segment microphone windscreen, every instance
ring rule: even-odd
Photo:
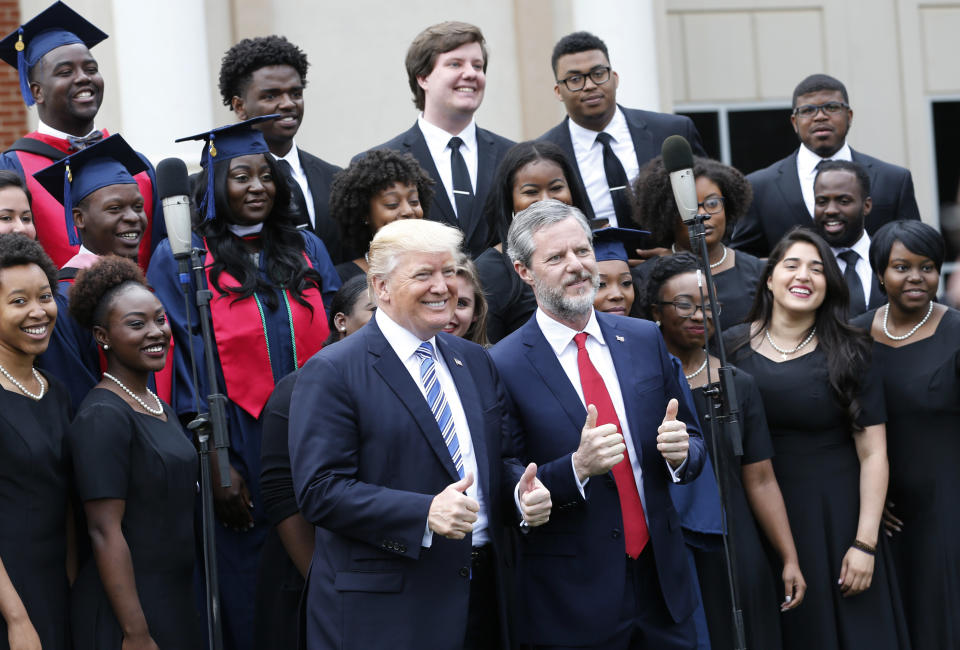
[[[186,165],[180,158],[168,158],[161,161],[156,168],[157,188],[160,199],[176,196],[190,196],[190,184]]]
[[[662,158],[665,169],[669,174],[683,169],[689,169],[693,167],[693,156],[691,147],[689,143],[683,136],[677,135],[671,135],[664,140],[661,151]]]

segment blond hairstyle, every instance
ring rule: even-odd
[[[438,222],[421,219],[399,219],[381,228],[376,234],[370,244],[368,255],[368,264],[369,268],[367,273],[368,289],[372,302],[377,303],[373,284],[373,278],[386,279],[393,271],[402,255],[410,253],[450,253],[455,259],[459,256],[464,234],[458,229]]]

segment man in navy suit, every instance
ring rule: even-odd
[[[223,103],[236,113],[238,119],[245,120],[262,115],[281,114],[280,118],[266,122],[257,127],[263,134],[272,155],[279,164],[291,191],[291,210],[299,225],[312,231],[321,239],[335,264],[341,262],[339,227],[329,214],[329,195],[333,176],[341,169],[297,147],[294,139],[301,125],[304,114],[304,92],[308,62],[306,53],[282,36],[271,36],[243,39],[227,51],[221,63],[219,86]]]
[[[791,123],[801,142],[799,149],[789,156],[747,176],[753,189],[753,201],[747,213],[736,222],[731,241],[732,246],[759,257],[766,257],[782,237],[796,225],[810,226],[814,211],[814,196],[813,183],[819,163],[824,160],[842,160],[856,162],[866,169],[872,189],[873,205],[865,223],[867,233],[872,234],[887,222],[899,219],[920,219],[911,174],[907,169],[887,163],[852,149],[846,141],[853,117],[846,88],[842,82],[826,74],[814,74],[801,81],[794,90]]]
[[[405,64],[415,105],[422,113],[410,129],[376,148],[386,148],[412,154],[438,185],[428,217],[460,228],[465,234],[465,249],[475,258],[488,248],[490,232],[483,216],[483,208],[497,165],[514,142],[477,126],[473,118],[483,100],[488,59],[483,35],[479,27],[461,22],[444,22],[427,28],[415,38],[408,51]]]
[[[555,45],[551,61],[556,81],[554,92],[566,108],[567,118],[539,138],[561,146],[577,173],[576,181],[583,185],[590,200],[586,210],[589,219],[607,219],[612,226],[637,228],[631,216],[628,185],[647,162],[660,154],[663,141],[670,135],[679,134],[687,139],[697,155],[705,156],[697,129],[688,117],[627,108],[616,104],[616,92],[619,81],[618,73],[612,69],[606,45],[600,38],[587,32],[575,32],[564,37]]]
[[[482,347],[441,332],[452,317],[457,300],[456,259],[463,235],[454,228],[426,220],[399,220],[379,230],[369,249],[369,287],[377,302],[376,316],[359,332],[315,355],[303,368],[292,395],[290,446],[294,484],[301,513],[318,528],[306,593],[306,640],[309,650],[391,648],[445,650],[510,648],[505,594],[510,593],[503,536],[508,522],[537,527],[550,517],[550,495],[536,477],[536,465],[525,468],[506,456],[505,394],[490,357]]]
[[[522,460],[534,462],[557,507],[546,525],[521,537],[518,581],[520,641],[535,648],[688,649],[696,647],[694,576],[688,568],[679,518],[668,493],[669,483],[690,481],[698,475],[705,459],[703,442],[659,332],[652,322],[596,312],[592,306],[598,278],[588,222],[579,210],[554,200],[542,200],[515,216],[508,235],[508,252],[521,278],[533,287],[539,308],[529,322],[496,345],[491,354],[509,395],[516,436],[513,447]]]

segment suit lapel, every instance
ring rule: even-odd
[[[653,142],[652,134],[648,128],[645,121],[638,115],[620,107],[625,116],[632,139],[638,166],[641,168],[652,159],[661,154],[656,149]],[[634,179],[628,179],[632,182]]]
[[[531,317],[521,329],[526,356],[531,366],[540,377],[569,418],[573,426],[572,430],[578,437],[587,414],[581,399],[567,377],[558,359],[540,329],[535,317]]]
[[[640,421],[634,410],[639,400],[632,399],[628,392],[635,383],[633,379],[637,361],[632,354],[634,346],[627,344],[627,334],[620,329],[614,318],[603,318],[597,313],[598,322],[609,350],[621,389],[627,424],[633,433],[633,453],[637,455],[637,460],[642,464],[642,450],[641,439],[635,423]]]
[[[781,220],[789,222],[784,231],[789,230],[794,224],[803,225],[810,225],[811,217],[804,201],[799,179],[797,167],[797,153],[795,152],[791,157],[785,160],[779,168],[776,183],[777,188],[781,195],[783,203],[789,207],[778,216]],[[764,218],[776,217],[778,215],[763,215]]]
[[[426,441],[448,473],[453,481],[459,480],[459,475],[454,465],[448,449],[443,441],[439,427],[422,393],[405,367],[376,325],[376,321],[372,320],[364,330],[368,339],[368,352],[371,357],[372,366],[409,412]]]
[[[414,125],[407,133],[403,143],[409,152],[415,157],[426,172],[436,182],[431,216],[432,220],[441,221],[459,228],[459,224],[445,188],[440,178],[438,171],[423,135],[418,125]]]
[[[482,407],[478,399],[478,392],[472,376],[463,359],[459,358],[442,336],[438,335],[436,339],[438,348],[453,379],[468,423],[470,437],[478,469],[480,485],[485,494],[490,494],[489,455],[484,434],[485,426]]]
[[[478,151],[478,160],[476,188],[470,216],[466,223],[460,222],[465,234],[465,241],[471,241],[473,234],[483,219],[483,206],[481,198],[486,196],[490,187],[496,167],[496,154],[493,140],[487,132],[477,127],[476,132]]]
[[[596,217],[588,197],[573,147],[569,126],[569,116],[564,118],[559,127],[558,135],[560,140],[558,144],[563,151],[567,158],[576,175],[576,181],[579,185],[586,200],[587,218],[592,219]]]

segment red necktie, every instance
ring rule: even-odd
[[[623,521],[626,553],[633,558],[637,558],[649,540],[649,533],[642,504],[630,462],[629,450],[627,450],[623,461],[614,466],[612,470],[620,501]],[[581,332],[574,337],[578,350],[577,361],[585,403],[594,405],[598,411],[597,426],[613,423],[622,434],[622,429],[611,399],[601,376],[592,363],[585,347],[587,333]]]

